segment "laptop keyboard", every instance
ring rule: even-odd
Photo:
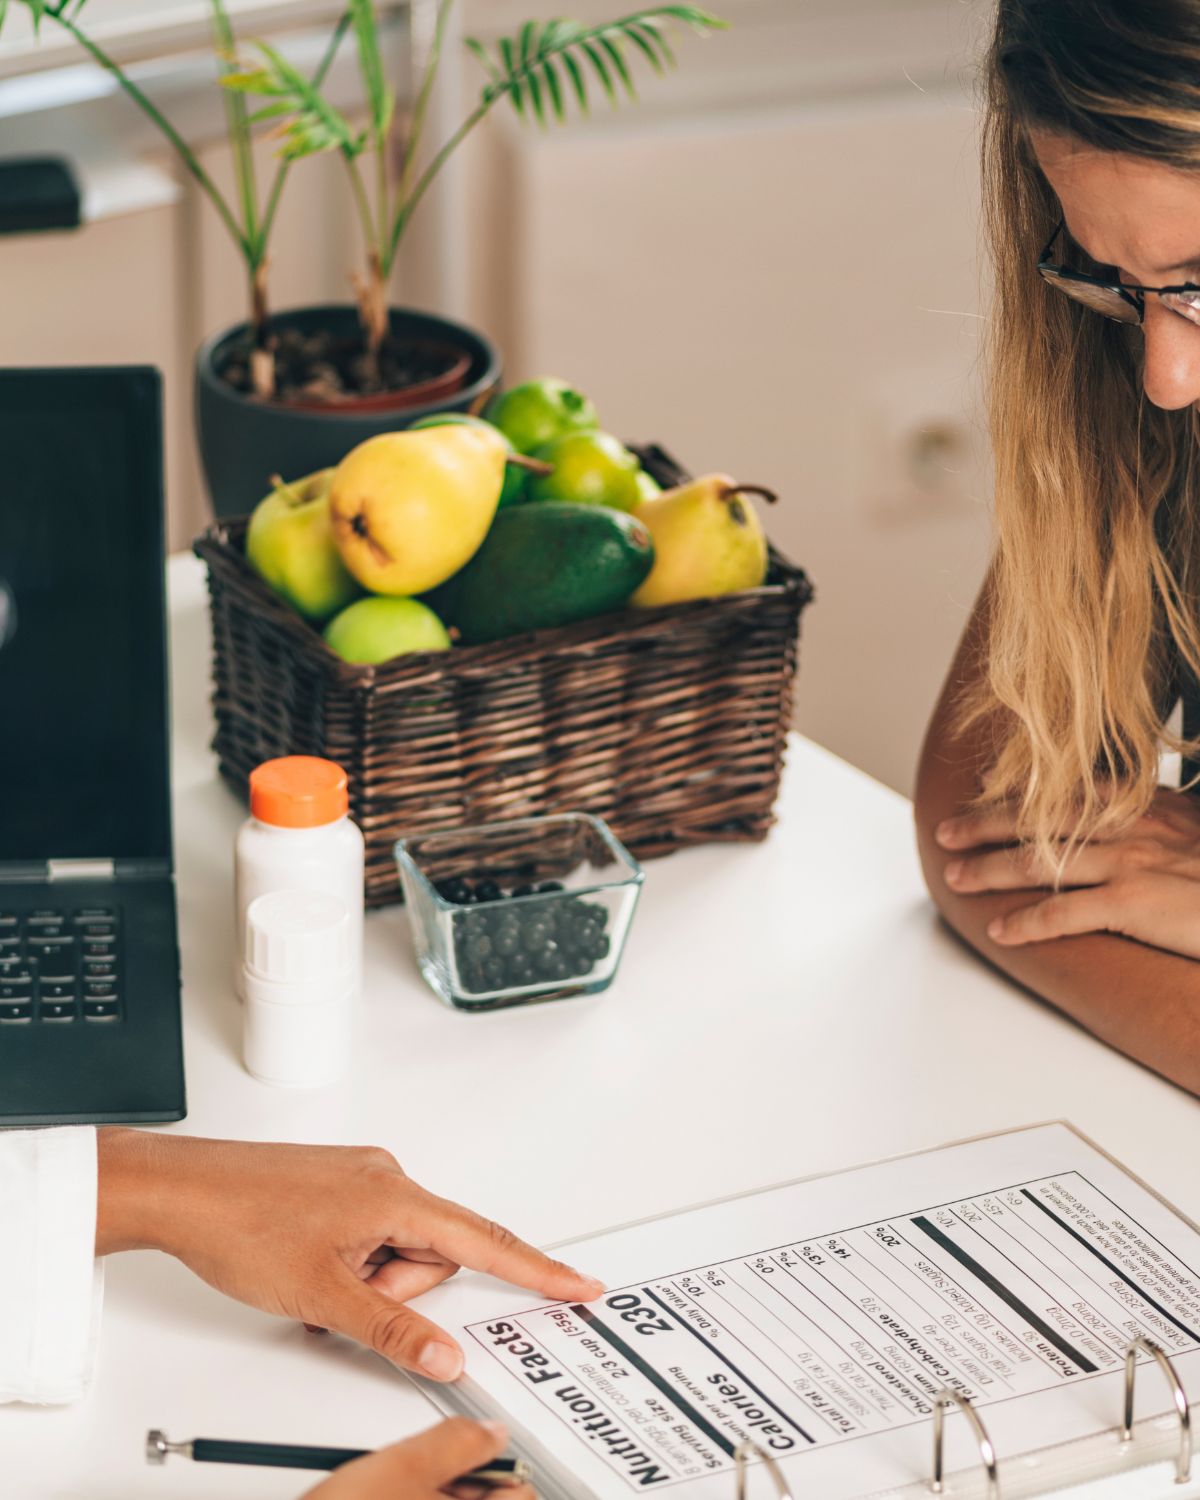
[[[110,1024],[121,1020],[120,951],[119,911],[112,906],[53,907],[18,912],[5,910],[0,903],[0,1026]]]

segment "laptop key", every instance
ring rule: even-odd
[[[74,999],[76,992],[76,986],[73,978],[67,980],[55,981],[42,979],[39,985],[39,994],[42,1000]]]
[[[27,934],[27,940],[61,938],[71,935],[68,925],[62,921],[53,922],[47,921],[36,923],[31,921],[28,925]]]
[[[17,914],[10,912],[0,911],[0,930],[17,927],[19,920]]]
[[[106,999],[115,998],[117,992],[115,983],[110,980],[85,980],[83,988],[84,999]]]
[[[93,939],[85,941],[83,945],[83,952],[85,957],[112,958],[115,953],[115,937],[105,939]],[[0,939],[0,944],[4,940]]]
[[[53,1000],[49,1001],[42,999],[39,1009],[39,1017],[42,1021],[59,1022],[74,1021],[76,1012],[74,1000]]]
[[[64,920],[64,915],[61,911],[52,909],[36,909],[28,913],[27,924],[31,926],[49,923],[61,924]]]
[[[86,1021],[109,1021],[118,1019],[118,1002],[117,997],[103,1000],[91,1000],[85,999],[83,1003],[83,1014]]]
[[[39,971],[44,977],[57,977],[74,974],[77,958],[75,944],[69,940],[31,940],[27,944],[28,956],[37,963]]]
[[[28,1022],[32,1020],[33,1012],[33,1004],[31,999],[7,1002],[0,999],[0,1024]]]
[[[0,1001],[17,1001],[28,998],[32,998],[33,988],[33,978],[28,974],[22,978],[6,975],[0,975]]]
[[[85,958],[82,964],[83,979],[110,980],[115,979],[117,972],[117,966],[114,958],[99,959]]]
[[[19,953],[21,946],[21,937],[9,929],[0,929],[0,959],[7,954],[15,956]]]
[[[115,915],[113,909],[108,907],[90,907],[86,908],[80,908],[74,912],[73,919],[76,924],[80,924],[98,921],[105,922],[111,922]]]

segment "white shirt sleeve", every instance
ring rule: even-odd
[[[75,1401],[86,1388],[94,1359],[102,1294],[102,1263],[94,1257],[97,1197],[97,1135],[90,1126],[39,1130],[0,1131],[0,1400],[53,1404]]]

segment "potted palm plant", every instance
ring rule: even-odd
[[[431,44],[404,142],[395,142],[395,98],[386,78],[374,0],[349,0],[313,75],[306,75],[273,46],[257,41],[252,65],[241,58],[223,0],[210,0],[213,40],[234,167],[235,195],[227,200],[173,124],[81,25],[84,0],[22,0],[35,19],[67,30],[165,136],[226,226],[247,268],[247,320],[209,339],[196,355],[196,428],[208,486],[218,515],[246,514],[262,496],[271,473],[300,475],[334,464],[358,442],[436,411],[477,407],[500,384],[499,354],[481,332],[429,313],[389,305],[388,289],[397,252],[424,196],[459,146],[506,99],[523,122],[565,121],[571,103],[587,113],[590,87],[613,103],[636,96],[632,64],[637,58],[660,75],[675,59],[665,28],[673,22],[704,32],[726,24],[692,4],[657,4],[591,27],[567,20],[529,21],[490,51],[475,38],[464,43],[484,71],[478,100],[448,138],[426,153],[423,132],[454,0],[439,0]],[[281,195],[295,162],[323,152],[337,152],[345,164],[349,197],[363,233],[363,266],[355,278],[355,302],[271,312],[268,299],[267,252]],[[346,35],[353,35],[363,90],[362,111],[337,110],[324,89],[329,68]],[[250,144],[260,129],[278,138],[278,165],[264,193],[257,182]]]

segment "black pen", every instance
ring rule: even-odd
[[[201,1462],[330,1471],[374,1451],[200,1438],[184,1442],[172,1442],[161,1430],[153,1429],[146,1434],[146,1462],[162,1465],[172,1453]],[[454,1483],[471,1483],[500,1488],[528,1483],[533,1475],[530,1467],[523,1459],[499,1457],[457,1478]]]

